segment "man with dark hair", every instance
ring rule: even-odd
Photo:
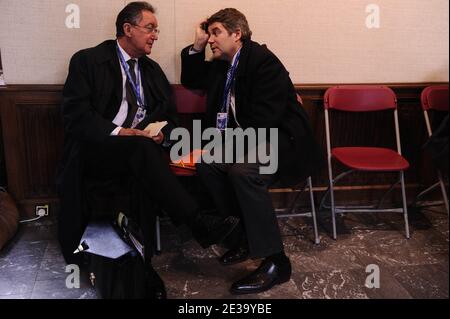
[[[143,233],[145,250],[145,260],[149,281],[158,281],[158,276],[151,266],[152,249],[154,240],[155,204],[166,212],[175,224],[186,224],[191,227],[194,237],[205,247],[222,240],[239,222],[235,219],[224,220],[201,215],[197,204],[184,189],[170,170],[162,148],[170,144],[168,137],[176,124],[176,108],[173,100],[171,87],[159,65],[148,57],[160,34],[154,8],[146,2],[130,2],[117,16],[117,39],[105,41],[96,47],[78,51],[70,61],[69,72],[63,91],[62,109],[65,134],[63,159],[58,172],[58,189],[61,205],[58,227],[60,244],[67,263],[78,262],[73,253],[79,242],[91,213],[88,209],[87,190],[90,181],[106,184],[121,184],[131,190],[131,210],[139,222]],[[168,125],[155,137],[143,130],[148,124],[156,121],[167,121]]]
[[[251,32],[245,16],[236,9],[228,8],[219,11],[197,26],[194,44],[187,47],[181,52],[182,62],[181,83],[187,87],[207,90],[207,125],[225,131],[230,128],[259,129],[278,128],[279,169],[275,174],[265,175],[260,173],[261,163],[246,162],[198,164],[197,169],[199,176],[209,190],[218,210],[224,217],[236,215],[241,217],[245,231],[237,245],[222,256],[219,261],[225,266],[244,261],[248,258],[264,258],[257,269],[232,285],[230,290],[234,294],[246,294],[262,292],[278,284],[288,281],[291,275],[291,265],[289,259],[285,254],[281,237],[268,188],[273,181],[278,179],[286,185],[296,184],[312,174],[319,166],[322,161],[321,151],[314,139],[307,115],[297,100],[295,89],[287,71],[277,57],[263,45],[251,41]],[[209,43],[213,56],[213,61],[205,61],[205,47]]]
[[[147,11],[153,14],[157,13],[156,12],[155,8],[150,4],[146,2],[132,2],[127,5],[118,15],[116,21],[116,37],[119,38],[125,36],[125,32],[123,27],[126,22],[132,25],[138,25],[142,17],[142,11]]]

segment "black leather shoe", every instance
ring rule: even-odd
[[[191,229],[194,237],[199,243],[203,248],[207,248],[212,245],[221,243],[226,237],[232,233],[239,224],[239,218],[232,216],[225,218],[220,217],[211,215],[207,215],[199,214],[196,219]]]
[[[289,281],[291,274],[291,265],[288,257],[284,262],[276,264],[267,257],[256,270],[242,279],[232,284],[230,291],[233,294],[256,294],[268,290],[274,286]]]
[[[165,285],[162,279],[158,274],[152,267],[151,269],[146,271],[145,278],[145,295],[146,299],[167,299],[166,288],[165,290]]]
[[[228,251],[221,257],[220,256],[219,262],[224,266],[236,264],[244,261],[248,259],[249,255],[249,250],[247,246],[245,245],[240,245],[235,248]]]

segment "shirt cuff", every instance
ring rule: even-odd
[[[116,136],[120,133],[118,132],[123,128],[119,126],[115,128],[110,134],[110,136]]]
[[[203,51],[199,51],[195,49],[194,49],[193,45],[189,50],[189,55],[192,55],[197,54],[202,52]]]

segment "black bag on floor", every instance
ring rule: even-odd
[[[139,299],[146,298],[146,283],[144,263],[136,251],[130,251],[130,252],[116,259],[114,259],[92,254],[89,255],[88,269],[91,282],[103,299]]]
[[[166,297],[165,292],[164,283],[157,273],[152,269],[150,265],[146,267],[142,257],[129,241],[119,235],[122,234],[112,223],[105,221],[97,221],[89,223],[84,233],[77,251],[85,253],[87,269],[91,283],[99,293],[102,298],[107,299],[162,299]]]

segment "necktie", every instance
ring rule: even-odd
[[[231,128],[235,128],[238,127],[235,117],[235,116],[234,112],[233,112],[229,112],[229,110],[231,102],[231,95],[234,94],[233,80],[232,75],[233,69],[232,65],[230,65],[227,72],[226,87],[231,84],[231,86],[228,92],[224,92],[224,94],[227,94],[226,98],[226,102],[224,106],[222,106],[222,112],[224,113],[228,111],[228,120],[227,127]],[[233,115],[231,116],[230,117],[230,113]]]
[[[130,128],[136,115],[138,108],[137,99],[132,87],[131,84],[127,78],[126,83],[126,97],[128,105],[128,111],[126,119],[122,126],[126,128]],[[136,61],[137,60],[131,59],[127,61],[127,62],[130,68],[129,71],[134,83],[136,83],[136,78],[135,67]]]
[[[231,86],[229,90],[224,92],[225,96],[225,102],[223,106],[222,104],[222,108],[221,112],[223,113],[227,112],[227,109],[230,102],[231,88]],[[231,85],[232,78],[232,74],[233,68],[231,64],[228,69],[227,74],[226,80],[225,89]]]

